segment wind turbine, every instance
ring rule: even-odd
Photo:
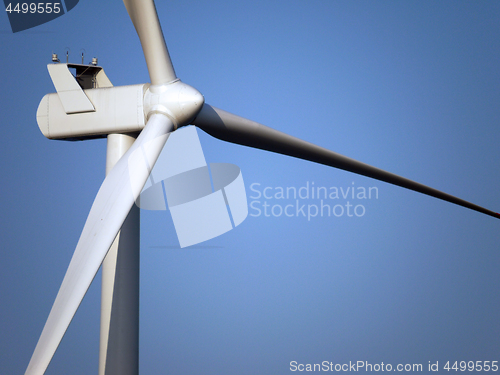
[[[125,1],[127,9],[139,35],[146,59],[152,85],[146,88],[143,110],[147,123],[137,139],[109,173],[96,198],[64,281],[34,354],[27,373],[43,373],[59,343],[89,285],[122,225],[149,174],[140,162],[147,160],[149,166],[153,165],[168,137],[169,132],[190,123],[218,138],[231,142],[284,154],[324,164],[374,178],[442,199],[499,218],[498,214],[436,190],[331,152],[216,108],[204,103],[204,98],[194,89],[177,80],[163,38],[153,2]],[[130,129],[122,130],[119,125],[109,133],[128,133]],[[107,93],[118,93],[119,88],[106,88]],[[141,156],[133,157],[134,151],[142,149]],[[100,91],[86,91],[85,95],[90,96]],[[68,117],[84,113],[79,109]],[[132,141],[129,135],[125,144]],[[181,104],[176,100],[182,95]],[[85,263],[84,267],[79,262]]]

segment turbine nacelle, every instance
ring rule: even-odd
[[[177,79],[167,84],[157,85],[143,84],[113,87],[102,68],[89,66],[93,69],[83,69],[87,66],[72,64],[49,64],[48,69],[57,92],[45,95],[40,102],[37,112],[37,122],[42,133],[49,139],[72,140],[80,140],[105,137],[109,134],[139,133],[145,126],[147,121],[153,113],[160,113],[168,116],[174,124],[175,128],[187,125],[193,120],[200,111],[204,103],[204,97],[199,91]],[[82,70],[76,79],[71,72],[70,68]],[[88,77],[84,77],[84,71],[89,73]]]

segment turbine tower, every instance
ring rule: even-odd
[[[84,139],[108,137],[106,168],[107,174],[96,196],[65,276],[30,362],[26,371],[28,375],[40,375],[45,372],[76,311],[99,268],[103,263],[103,278],[101,322],[100,374],[138,374],[139,220],[138,208],[134,205],[171,133],[184,126],[191,124],[221,140],[307,160],[376,179],[440,199],[498,218],[499,214],[435,189],[349,158],[207,104],[201,92],[177,79],[164,39],[153,0],[123,0],[141,43],[152,83],[117,87],[113,87],[100,66],[71,64],[50,64],[49,71],[57,92],[44,96],[37,112],[37,120],[43,134],[50,139]],[[69,69],[76,69],[76,79]]]

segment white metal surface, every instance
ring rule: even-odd
[[[78,139],[93,138],[113,133],[121,134],[140,131],[144,128],[146,119],[144,114],[143,101],[144,95],[149,85],[145,84],[84,90],[95,106],[96,112],[68,114],[65,111],[58,94],[49,94],[45,95],[39,105],[37,112],[37,122],[42,133],[49,139]]]
[[[182,126],[190,123],[201,109],[204,103],[204,97],[199,91],[191,86],[184,83],[179,80],[170,84],[157,86],[151,85],[146,91],[144,97],[144,111],[149,115],[153,113],[163,113],[173,118],[177,122],[176,126]]]
[[[61,100],[60,93],[48,94],[42,98],[37,111],[37,122],[42,133],[49,139],[81,139],[101,137],[113,133],[120,134],[138,132],[144,128],[147,119],[145,114],[162,113],[174,119],[176,127],[188,124],[202,108],[204,101],[203,95],[196,89],[176,79],[176,81],[167,85],[153,86],[147,84],[113,87],[108,87],[82,90],[82,94],[89,98],[95,107],[95,111],[89,112],[68,114]],[[104,74],[100,83],[105,84],[107,78]]]
[[[48,64],[48,70],[57,92],[64,110],[67,114],[94,111],[95,109],[93,105],[77,82],[75,78],[68,69],[68,64]]]
[[[129,375],[137,375],[139,363],[139,279],[140,257],[140,222],[139,207],[133,205],[118,234],[102,264],[101,316],[99,362],[99,375],[112,375],[116,374]],[[127,135],[119,134],[109,134],[107,146],[106,173],[109,173],[118,161],[133,144],[135,138]]]
[[[102,88],[109,87],[113,87],[112,83],[111,82],[105,73],[103,69],[102,69],[97,73],[96,78],[96,88]]]

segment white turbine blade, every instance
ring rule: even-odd
[[[137,139],[131,147],[117,163],[105,179],[95,199],[63,281],[25,374],[30,375],[42,375],[48,366],[72,319],[110,247],[147,179],[173,127],[172,121],[164,115],[154,113]]]
[[[468,208],[500,219],[500,214],[427,186],[347,157],[313,144],[278,131],[258,123],[227,112],[205,104],[201,111],[192,123],[209,134],[219,139],[233,143],[274,152],[330,166],[376,179],[412,190]]]
[[[138,34],[146,61],[152,85],[161,85],[172,81],[176,79],[175,73],[162,32],[157,13],[153,0],[124,0],[125,6]]]

